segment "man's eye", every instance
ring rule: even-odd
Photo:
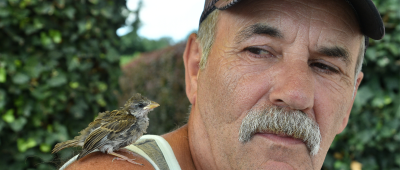
[[[274,56],[268,51],[260,48],[254,47],[248,47],[244,49],[246,50],[244,51],[247,51],[251,53],[251,55],[252,55],[257,58],[261,58]]]
[[[340,73],[340,71],[332,67],[322,63],[316,62],[312,63],[309,65],[312,67],[314,67],[318,69],[318,71],[320,71],[327,74],[335,74]]]

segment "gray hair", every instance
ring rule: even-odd
[[[198,33],[197,36],[197,41],[198,41],[200,45],[202,50],[202,54],[199,65],[200,69],[204,69],[205,68],[210,51],[215,39],[216,28],[219,12],[218,8],[211,13],[207,16],[207,18],[203,21],[199,27]]]
[[[353,84],[356,84],[357,78],[362,69],[362,64],[363,62],[366,49],[365,42],[366,41],[365,38],[366,38],[364,35],[362,39],[361,37],[361,44],[360,46],[358,55],[356,63],[355,72],[355,83]]]

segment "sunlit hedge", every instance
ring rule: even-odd
[[[96,116],[98,112],[119,107],[115,95],[119,88],[118,81],[120,74],[118,49],[120,40],[115,31],[124,24],[126,18],[121,11],[126,8],[126,1],[100,0],[76,0],[72,1],[62,0],[47,1],[37,0],[9,0],[0,2],[0,114],[0,169],[20,170],[25,169],[53,169],[71,154],[71,150],[55,155],[50,154],[52,147],[57,143],[72,138]]]

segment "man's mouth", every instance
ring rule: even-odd
[[[266,138],[274,142],[286,145],[304,144],[306,143],[303,140],[295,138],[294,137],[283,134],[277,134],[266,132],[258,132],[253,135],[255,135]]]

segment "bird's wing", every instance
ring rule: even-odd
[[[101,127],[98,128],[89,134],[89,135],[86,139],[82,148],[82,150],[77,159],[79,159],[85,156],[90,153],[94,150],[99,148],[105,144],[104,140],[105,140],[107,135],[111,133],[111,130],[106,129]]]
[[[110,122],[110,118],[111,120],[114,119],[116,117],[123,116],[128,114],[126,110],[121,109],[121,110],[106,111],[99,114],[95,120],[89,124],[89,126],[93,126],[97,124],[104,124],[104,122]]]
[[[113,118],[113,119],[106,123],[102,125],[97,129],[92,132],[86,139],[84,143],[83,149],[86,150],[91,151],[100,147],[106,142],[103,140],[114,140],[109,138],[108,139],[108,135],[120,132],[127,129],[133,124],[136,122],[136,118],[134,116],[130,115],[125,115],[123,116],[118,116]],[[114,136],[116,135],[111,135]]]
[[[114,133],[112,133],[107,137],[109,140],[113,140],[119,136],[118,132],[125,131],[123,130],[128,130],[132,125],[136,123],[136,121],[137,121],[135,116],[128,114],[130,115],[125,115],[118,118],[118,120],[108,123],[104,125],[105,128],[112,129]]]

